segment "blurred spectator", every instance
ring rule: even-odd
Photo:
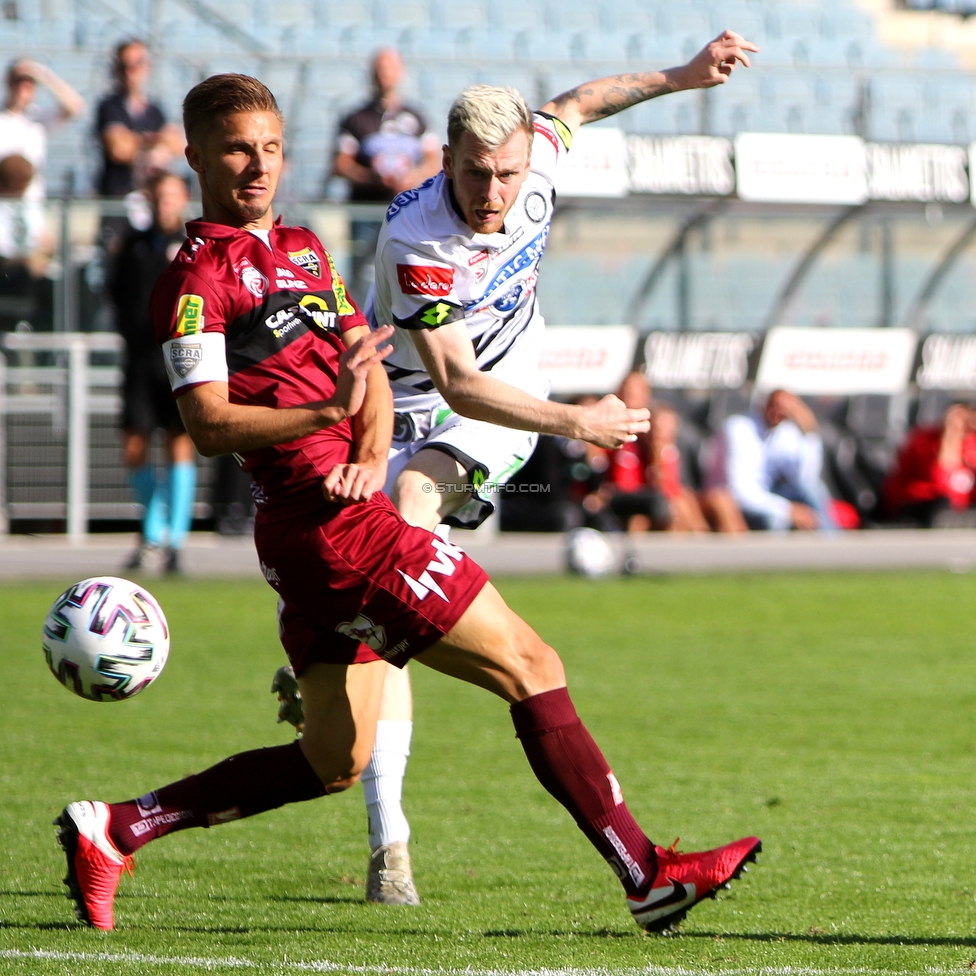
[[[912,429],[898,455],[893,469],[882,486],[883,507],[888,516],[912,518],[929,528],[949,511],[961,512],[976,506],[976,412],[971,405],[957,403],[949,407],[941,425],[919,426]]]
[[[34,329],[48,324],[47,308],[50,304],[51,284],[46,277],[53,251],[53,240],[47,228],[42,203],[25,198],[35,174],[34,166],[24,156],[14,154],[0,160],[0,329],[10,330],[26,320]]]
[[[677,413],[667,406],[659,405],[652,409],[650,437],[651,443],[651,460],[648,480],[667,500],[670,511],[669,530],[679,532],[704,532],[710,529],[723,533],[745,532],[748,528],[735,501],[727,489],[716,487],[697,493],[681,482],[682,467],[680,450],[677,443],[681,420]]]
[[[652,460],[651,435],[644,434],[612,451],[607,452],[587,444],[587,458],[590,468],[599,474],[601,466],[605,471],[598,487],[582,500],[590,526],[605,531],[622,528],[628,531],[666,530],[672,525],[672,514],[668,499],[661,489],[648,482]],[[642,374],[635,370],[625,377],[617,394],[627,407],[633,409],[651,406],[651,390]],[[607,459],[601,463],[597,458],[601,454]]]
[[[153,215],[153,224],[148,230],[131,232],[121,247],[110,286],[117,313],[117,328],[127,343],[122,421],[124,461],[130,470],[133,489],[144,510],[140,544],[125,569],[145,569],[162,560],[166,572],[180,572],[179,553],[191,523],[196,484],[195,448],[185,431],[164,369],[163,355],[153,332],[149,312],[149,298],[157,280],[185,241],[182,213],[190,198],[186,184],[180,177],[163,172],[149,178],[145,190]],[[163,430],[167,455],[167,472],[159,479],[149,454],[153,431]]]
[[[149,101],[146,90],[151,68],[148,50],[142,42],[129,39],[116,47],[113,68],[116,91],[102,100],[97,109],[96,127],[103,154],[103,167],[98,182],[98,194],[109,197],[122,197],[140,186],[153,173],[165,170],[173,158],[183,152],[184,140],[180,127],[166,123],[165,116],[157,104]]]
[[[350,184],[350,199],[355,202],[386,202],[402,191],[416,187],[441,169],[441,141],[429,130],[423,116],[414,108],[403,103],[398,90],[404,75],[404,67],[400,54],[394,49],[384,48],[375,55],[371,67],[372,99],[340,122],[333,173],[348,180]],[[353,245],[353,273],[349,286],[355,298],[362,302],[371,283],[375,249],[381,221],[354,220],[351,226]]]
[[[76,117],[85,107],[85,101],[71,86],[47,67],[33,60],[22,58],[9,65],[6,78],[7,92],[4,107],[0,114],[0,159],[15,155],[25,158],[33,168],[33,177],[23,196],[26,201],[42,200],[44,196],[43,171],[46,159],[47,126]],[[57,101],[57,108],[49,112],[42,111],[35,103],[38,84],[45,86]]]
[[[822,480],[823,446],[814,414],[800,398],[783,390],[770,393],[764,410],[728,417],[713,445],[706,475],[706,490],[728,489],[750,528],[765,529],[831,530],[835,528],[830,494]]]

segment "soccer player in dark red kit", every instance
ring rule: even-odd
[[[391,397],[382,363],[391,327],[370,332],[320,242],[310,231],[274,222],[271,207],[282,165],[283,120],[271,92],[250,76],[228,74],[211,77],[191,90],[183,103],[188,160],[200,179],[204,219],[188,224],[188,240],[153,295],[153,316],[186,429],[203,455],[237,454],[254,479],[258,508],[254,538],[265,576],[280,596],[280,631],[304,700],[305,736],[291,744],[237,754],[200,773],[123,803],[71,802],[56,821],[68,864],[67,884],[79,918],[100,929],[114,928],[114,892],[135,851],[149,841],[187,827],[208,827],[346,789],[356,781],[371,756],[386,662],[401,666],[411,659],[491,691],[509,703],[516,734],[540,783],[563,805],[622,881],[631,913],[639,925],[651,931],[667,930],[695,904],[735,878],[762,847],[754,836],[702,853],[681,854],[652,844],[631,815],[611,768],[574,711],[560,658],[505,603],[477,564],[433,532],[406,524],[382,492],[393,422]]]

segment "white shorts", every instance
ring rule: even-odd
[[[503,485],[522,467],[532,454],[538,441],[538,433],[507,428],[462,417],[443,404],[431,409],[395,414],[394,434],[389,456],[387,481],[385,488],[388,495],[396,478],[413,456],[422,449],[440,450],[454,458],[467,472],[468,482],[472,487],[471,500],[443,520],[448,524],[464,528],[475,528],[494,511],[493,499],[499,486]]]

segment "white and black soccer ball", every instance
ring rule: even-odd
[[[149,685],[161,673],[169,653],[169,630],[164,614],[154,597],[138,584],[124,579],[106,576],[87,579],[73,585],[58,597],[48,613],[43,626],[42,646],[50,670],[65,687],[86,699],[94,701],[118,701],[133,697]]]
[[[613,549],[605,534],[591,528],[582,527],[573,530],[567,535],[566,546],[566,556],[567,566],[570,572],[592,579],[599,578],[607,575],[615,569],[617,560]]]

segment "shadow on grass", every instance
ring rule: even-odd
[[[74,921],[44,922],[26,922],[20,923],[7,920],[0,920],[0,930],[27,930],[48,931],[59,930],[61,931],[83,929],[88,929],[89,927],[80,922]]]
[[[976,936],[962,937],[839,934],[819,933],[808,934],[786,933],[733,933],[711,932],[684,932],[679,930],[671,939],[688,939],[707,940],[712,942],[731,941],[757,942],[769,944],[782,943],[802,943],[827,946],[874,945],[885,946],[918,946],[976,948]],[[617,939],[640,938],[644,935],[638,930],[619,931],[604,928],[590,931],[578,930],[552,930],[547,933],[537,931],[512,929],[483,931],[482,936],[486,938],[509,938],[538,937],[542,935],[564,938],[586,938]]]
[[[893,946],[976,947],[976,936],[962,937],[912,936],[902,935],[878,936],[853,934],[807,933],[748,933],[690,932],[681,934],[686,939],[706,939],[714,941],[738,941],[770,943],[804,943],[829,946],[868,945]]]
[[[66,897],[64,891],[55,891],[53,890],[43,891],[0,890],[0,897],[6,896],[9,897],[57,897],[62,898]]]
[[[364,908],[372,908],[371,904],[365,901],[363,897],[317,896],[270,896],[268,900],[280,902],[326,904],[356,906]]]

